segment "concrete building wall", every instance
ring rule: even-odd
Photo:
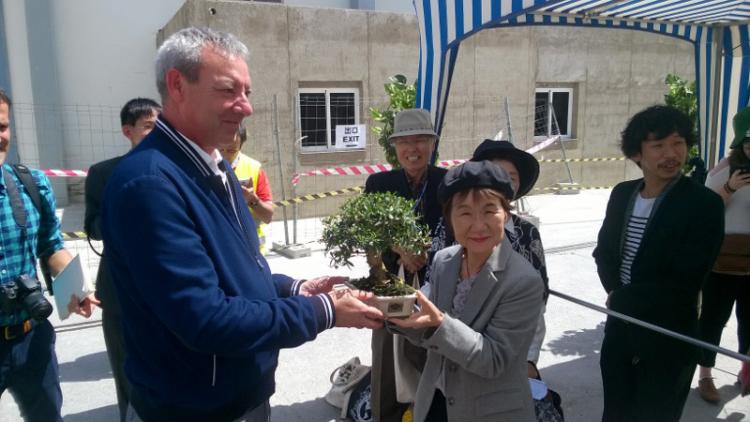
[[[672,38],[636,31],[615,29],[543,27],[533,27],[484,30],[462,43],[456,68],[445,123],[441,157],[452,158],[467,155],[478,140],[493,136],[505,123],[502,98],[508,96],[515,144],[524,149],[534,146],[534,90],[538,87],[561,87],[573,89],[573,137],[564,143],[568,158],[617,157],[621,155],[618,145],[619,135],[629,117],[647,106],[662,102],[667,89],[664,80],[668,73],[674,73],[688,79],[694,79],[693,48],[691,44]],[[570,163],[573,181],[590,186],[610,186],[616,182],[640,176],[636,166],[622,162]],[[569,178],[563,164],[544,164],[537,186],[544,187]],[[560,147],[552,147],[535,155],[541,159],[563,158]],[[459,139],[452,148],[445,148],[451,139]],[[470,133],[468,145],[460,140]]]
[[[14,140],[21,161],[35,167],[65,169],[85,169],[95,162],[127,152],[128,144],[120,133],[119,110],[126,101],[136,96],[146,96],[158,99],[154,82],[153,61],[156,48],[155,38],[158,30],[183,4],[185,0],[161,0],[157,3],[148,0],[114,1],[90,0],[39,0],[32,1],[0,0],[4,25],[0,26],[0,37],[7,48],[7,55],[0,56],[0,69],[7,69],[6,83],[14,102],[13,114]],[[63,206],[68,200],[68,190],[77,200],[82,192],[83,179],[55,179],[53,183],[58,201]]]
[[[675,39],[636,31],[553,27],[523,27],[485,30],[463,42],[455,70],[440,148],[440,159],[466,158],[480,141],[505,128],[504,97],[508,97],[515,144],[524,149],[533,146],[534,94],[536,87],[572,87],[574,98],[573,137],[564,143],[568,158],[599,157],[620,157],[617,139],[629,116],[649,105],[662,102],[666,87],[663,81],[668,72],[694,79],[693,45]],[[297,170],[384,162],[382,151],[371,133],[365,151],[309,153],[295,153],[294,143],[298,136],[297,89],[309,87],[353,87],[359,89],[359,122],[372,126],[368,107],[383,107],[388,103],[382,86],[390,75],[403,74],[412,82],[417,74],[419,33],[414,15],[356,10],[297,7],[269,4],[190,0],[163,29],[162,37],[188,25],[205,25],[237,34],[250,48],[255,114],[247,120],[250,139],[244,151],[263,162],[277,199],[283,187],[288,197],[292,193],[289,181],[297,163]],[[582,185],[606,186],[640,175],[634,165],[620,161],[569,165],[573,179]],[[304,177],[295,194],[322,192],[362,184],[365,177]],[[544,187],[569,178],[563,164],[544,164],[538,187]],[[302,206],[301,215],[330,213],[342,200],[335,198]],[[272,96],[277,96],[279,149],[275,144]],[[540,158],[560,158],[563,152],[557,145],[536,155]]]
[[[22,162],[45,168],[86,168],[95,162],[126,152],[127,144],[119,133],[118,111],[124,101],[135,96],[158,97],[154,86],[153,61],[158,42],[175,30],[192,25],[205,25],[235,33],[251,48],[255,115],[246,121],[252,137],[245,150],[265,164],[277,198],[297,194],[326,191],[363,184],[364,177],[305,177],[295,193],[289,183],[293,171],[323,167],[383,162],[383,154],[371,132],[365,150],[344,152],[295,153],[299,129],[298,90],[309,88],[356,88],[360,122],[372,126],[368,108],[387,105],[383,85],[389,76],[400,73],[413,82],[417,74],[419,34],[410,1],[407,13],[383,12],[395,6],[387,2],[350,1],[308,2],[321,8],[246,1],[164,0],[157,6],[145,0],[125,2],[82,0],[23,2],[0,0],[4,28],[0,33],[7,51],[2,72],[17,106],[13,113],[16,145]],[[441,159],[465,158],[480,140],[506,128],[503,99],[508,98],[515,142],[525,148],[533,145],[534,88],[545,86],[572,87],[574,94],[574,138],[565,143],[569,157],[618,156],[617,138],[628,117],[641,108],[660,101],[667,88],[662,84],[666,73],[676,73],[688,79],[694,78],[692,45],[678,40],[635,31],[546,27],[485,30],[462,43],[453,82],[440,150]],[[639,174],[633,165],[607,162],[570,165],[574,180],[584,185],[607,185]],[[563,165],[545,164],[539,184],[540,188],[568,177]],[[66,203],[66,185],[75,197],[81,196],[82,179],[56,180],[59,202]],[[331,200],[304,207],[303,213],[323,214],[341,201]],[[558,158],[561,154],[559,147],[540,152],[539,158]]]
[[[345,8],[363,10],[374,10],[394,12],[398,13],[415,14],[414,6],[411,0],[280,0],[280,2],[290,6],[299,6],[329,8]]]

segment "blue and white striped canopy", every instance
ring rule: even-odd
[[[646,31],[682,39],[695,45],[695,61],[699,103],[701,146],[702,157],[711,166],[724,156],[733,136],[731,118],[739,110],[750,105],[750,0],[558,0],[552,1],[530,0],[414,0],[420,29],[420,61],[417,88],[417,106],[431,110],[438,132],[442,127],[452,74],[461,41],[485,28],[531,25],[558,25],[588,27],[606,27]]]

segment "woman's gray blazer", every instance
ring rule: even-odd
[[[459,276],[462,248],[459,244],[442,250],[434,257],[429,298],[445,313],[444,322],[435,330],[409,330],[408,339],[428,350],[427,361],[418,386],[414,409],[415,422],[423,422],[428,413],[441,369],[445,371],[445,395],[449,421],[496,422],[513,422],[536,421],[527,375],[526,355],[534,333],[543,301],[544,284],[538,272],[522,257],[513,250],[505,238],[500,248],[496,248],[477,277],[468,295],[463,312],[457,316],[449,316]]]

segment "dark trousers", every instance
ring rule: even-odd
[[[371,401],[371,408],[374,422],[400,422],[404,413],[408,409],[408,404],[399,403],[396,398],[396,391],[393,352],[393,335],[385,329],[372,330]]]
[[[739,347],[739,353],[746,354],[750,348],[750,275],[729,275],[712,272],[703,289],[703,294],[701,314],[699,322],[699,330],[701,339],[715,345],[719,345],[723,329],[730,317],[733,306],[736,302],[737,331]],[[703,349],[700,357],[699,364],[705,367],[715,367],[716,352]]]
[[[608,326],[601,349],[600,365],[602,376],[604,401],[603,422],[675,422],[679,421],[690,387],[693,374],[696,366],[693,359],[691,363],[677,356],[661,359],[641,359],[635,351],[628,337],[627,329],[621,323],[616,327]]]
[[[444,396],[440,390],[436,389],[433,396],[432,402],[427,415],[424,421],[435,422],[448,422],[446,401]]]
[[[102,326],[107,353],[114,379],[120,418],[120,421],[126,421],[127,410],[129,401],[129,393],[130,385],[126,377],[124,369],[125,356],[126,356],[120,315],[114,312],[108,311],[107,308],[102,308]]]
[[[55,348],[56,335],[51,324],[46,320],[39,323],[28,333],[11,340],[6,340],[0,336],[0,394],[8,389],[18,405],[25,422],[50,422],[61,421],[62,392],[59,383],[59,371]]]

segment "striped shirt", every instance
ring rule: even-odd
[[[620,279],[623,284],[629,284],[631,281],[631,268],[641,243],[652,209],[657,198],[644,198],[639,194],[636,198],[632,213],[628,220],[625,232],[625,240],[622,252],[622,263],[620,269]]]
[[[43,217],[38,212],[31,199],[10,165],[4,164],[0,169],[0,284],[4,284],[14,281],[16,277],[25,274],[31,277],[37,277],[36,263],[37,257],[48,257],[64,247],[60,231],[59,221],[55,214],[55,198],[48,178],[38,170],[31,170],[33,179],[38,186],[41,198],[41,205],[44,209]],[[21,194],[26,214],[26,236],[18,227],[12,214],[12,208],[3,176],[3,172],[10,172]],[[23,310],[10,315],[0,312],[0,326],[13,325],[18,324],[28,318],[28,314]]]

